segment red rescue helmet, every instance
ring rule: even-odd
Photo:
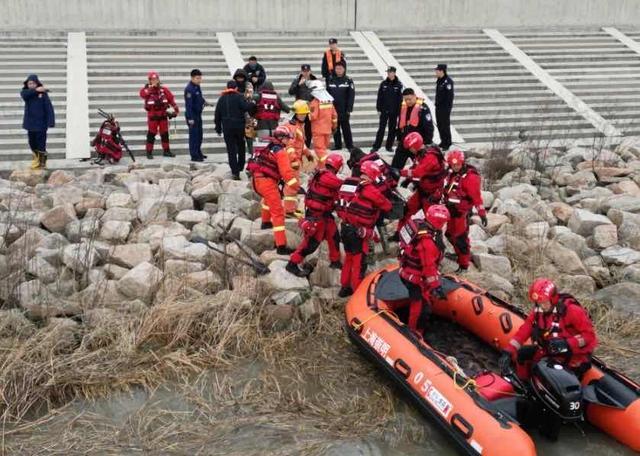
[[[458,164],[463,165],[465,162],[465,157],[464,153],[460,150],[451,150],[446,156],[446,160],[449,166],[452,166]]]
[[[148,78],[149,80],[154,79],[160,79],[159,76],[159,75],[155,70],[154,72],[153,70],[148,72]]]
[[[421,149],[424,145],[424,141],[421,135],[417,132],[411,132],[404,137],[403,144],[404,149],[415,152]]]
[[[450,214],[446,206],[442,205],[431,205],[427,210],[425,217],[426,221],[434,228],[440,231],[444,226],[450,219]]]
[[[281,141],[285,139],[292,139],[293,137],[293,133],[285,126],[281,125],[276,128],[273,133],[273,137],[276,139]]]
[[[341,154],[335,153],[331,153],[333,154],[328,155],[325,161],[325,166],[331,167],[331,168],[337,172],[339,172],[342,168],[344,161],[344,160]]]
[[[379,166],[373,161],[368,160],[360,165],[360,170],[362,174],[366,176],[373,181],[380,177],[382,173]]]
[[[534,280],[529,289],[529,300],[537,304],[548,301],[554,304],[557,302],[557,288],[552,280],[545,278],[539,278]]]

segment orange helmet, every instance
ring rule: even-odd
[[[341,170],[342,166],[343,166],[344,160],[341,154],[335,153],[331,153],[333,154],[328,155],[325,161],[325,166],[329,166],[337,172]]]
[[[421,149],[424,145],[424,141],[421,135],[417,132],[411,132],[404,137],[403,144],[404,149],[415,152]]]
[[[464,164],[465,160],[465,157],[463,152],[459,150],[452,150],[447,154],[446,159],[447,162],[449,166],[452,166],[456,164]]]
[[[431,205],[427,210],[425,217],[426,221],[434,228],[440,231],[444,226],[450,219],[450,214],[446,206],[442,205]]]
[[[360,165],[360,170],[362,174],[366,176],[373,181],[377,179],[382,175],[382,171],[381,171],[379,166],[373,161],[368,160]]]
[[[549,301],[555,304],[557,295],[557,288],[553,281],[549,279],[545,278],[537,278],[531,285],[529,291],[529,300],[537,304]]]

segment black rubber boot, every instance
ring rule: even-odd
[[[276,250],[278,255],[291,255],[294,251],[293,249],[289,248],[286,246],[278,246]]]
[[[272,222],[262,222],[261,225],[261,229],[272,229],[273,227],[273,226]]]
[[[464,274],[468,269],[468,267],[460,266],[459,266],[457,270],[454,272],[457,274]]]
[[[146,154],[146,158],[149,159],[153,159],[154,157],[152,152],[147,152]]]
[[[298,277],[304,277],[306,278],[309,274],[310,273],[306,271],[299,268],[298,265],[290,261],[287,264],[285,269],[290,273]]]
[[[351,296],[353,293],[353,291],[351,287],[343,287],[339,290],[338,295],[338,297],[344,298],[345,297]]]
[[[338,269],[338,270],[342,268],[342,264],[341,261],[334,261],[332,262],[331,262],[329,267],[333,269]]]
[[[174,154],[169,150],[168,149],[164,151],[163,154],[164,157],[175,157],[175,154]]]
[[[391,236],[387,238],[387,241],[390,242],[399,242],[399,233],[397,232]]]

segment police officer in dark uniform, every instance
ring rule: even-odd
[[[447,64],[438,64],[435,69],[435,73],[437,78],[436,84],[435,111],[438,131],[441,139],[440,148],[444,151],[448,149],[452,143],[450,123],[450,117],[453,105],[454,95],[454,83],[447,73]]]
[[[311,94],[312,90],[308,87],[306,83],[317,79],[315,75],[311,72],[311,66],[308,64],[302,64],[300,73],[295,77],[290,86],[288,92],[291,95],[297,100],[301,99],[309,102],[314,98]],[[312,136],[310,118],[308,115],[305,120],[305,143],[308,148],[311,147]]]
[[[390,66],[387,70],[387,78],[383,80],[379,86],[376,105],[376,109],[380,116],[379,126],[374,143],[371,150],[372,152],[376,152],[381,148],[385,130],[388,123],[388,134],[386,144],[386,150],[391,153],[396,135],[396,130],[402,97],[403,86],[400,80],[396,76],[396,67]]]
[[[333,150],[342,150],[342,136],[344,137],[345,145],[349,151],[354,147],[350,123],[350,116],[354,106],[355,94],[355,86],[353,80],[347,76],[345,67],[342,62],[337,62],[335,69],[335,76],[332,76],[328,79],[327,90],[334,98],[334,104],[338,117],[338,126],[334,134],[334,146]]]
[[[185,117],[187,122],[189,133],[189,148],[191,160],[197,162],[201,162],[207,157],[202,154],[201,147],[203,139],[203,129],[202,114],[204,106],[208,105],[202,94],[201,86],[202,78],[202,72],[198,69],[193,69],[190,74],[192,79],[186,86],[184,91],[185,103]]]
[[[433,121],[431,113],[426,103],[421,99],[417,98],[415,91],[411,88],[407,88],[402,91],[403,98],[398,119],[398,127],[397,132],[398,144],[392,162],[391,166],[396,169],[400,170],[404,167],[409,157],[412,156],[411,152],[405,149],[403,143],[405,137],[412,132],[417,132],[422,136],[424,144],[432,144],[434,131]]]

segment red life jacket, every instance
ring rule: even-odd
[[[409,117],[409,126],[417,128],[419,124],[421,107],[423,101],[422,99],[418,99],[412,109]],[[407,110],[408,108],[405,102],[402,102],[401,109],[399,119],[399,129],[402,130],[407,126]]]
[[[281,178],[275,153],[284,148],[283,145],[272,143],[265,146],[254,146],[252,154],[247,163],[247,169],[255,177],[268,177],[279,181]]]
[[[277,121],[280,117],[281,107],[278,97],[275,91],[267,90],[261,90],[260,98],[257,104],[257,112],[255,118],[259,120],[273,120]]]
[[[164,89],[161,85],[158,89],[149,87],[149,95],[146,100],[145,109],[148,111],[155,113],[160,113],[165,114],[169,106],[169,102]]]
[[[445,248],[442,236],[442,232],[433,230],[424,219],[409,219],[399,232],[399,242],[400,252],[399,257],[400,273],[403,278],[414,284],[420,284],[423,280],[423,266],[418,249],[418,245],[426,238],[437,246],[439,255],[436,261],[439,264],[441,262]]]
[[[461,183],[468,174],[474,174],[479,176],[478,170],[472,165],[465,164],[465,169],[463,173],[455,173],[450,169],[444,183],[444,190],[443,195],[446,203],[452,205],[457,205],[458,210],[463,211],[469,210],[473,206],[473,202],[470,196],[463,190]]]
[[[365,196],[369,186],[374,186],[371,188],[375,188],[375,184],[371,182],[363,183],[361,182],[357,187],[354,197],[349,204],[346,211],[346,222],[357,227],[373,228],[380,215],[380,209],[376,203]]]
[[[118,122],[114,120],[114,121],[105,120],[102,124],[98,132],[95,143],[95,149],[98,156],[109,158],[114,161],[119,161],[122,156],[122,146],[120,142],[120,135],[119,137],[120,128]]]
[[[346,220],[347,209],[349,205],[354,198],[358,187],[360,183],[360,179],[357,177],[347,177],[344,181],[338,192],[338,195],[336,207],[336,213],[342,220]]]
[[[309,183],[309,187],[306,193],[305,202],[305,207],[310,210],[325,213],[329,213],[333,211],[338,193],[335,189],[324,184],[323,179],[326,173],[332,174],[331,172],[325,169],[321,169],[314,174]]]

